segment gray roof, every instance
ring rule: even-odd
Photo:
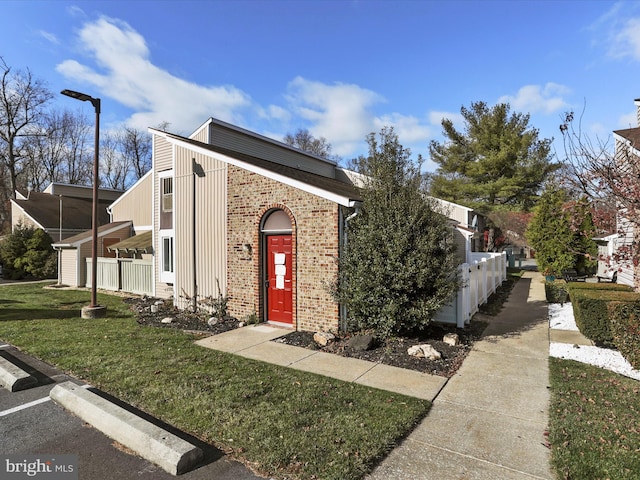
[[[60,228],[60,197],[46,193],[30,192],[27,199],[17,199],[13,200],[24,212],[32,218],[46,230]],[[86,230],[92,228],[92,199],[62,196],[62,230]],[[109,215],[106,209],[110,204],[111,200],[98,200],[98,224],[102,225],[109,222]]]
[[[331,193],[345,197],[355,201],[361,201],[361,196],[357,187],[347,183],[342,182],[338,180],[302,170],[266,160],[239,152],[220,147],[166,132],[163,132],[169,137],[194,146],[231,157],[246,163],[292,179],[326,191]]]

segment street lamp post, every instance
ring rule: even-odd
[[[61,94],[81,101],[89,101],[93,106],[95,110],[95,127],[94,150],[93,175],[92,225],[92,267],[91,290],[91,301],[89,306],[82,309],[82,318],[98,318],[106,315],[106,307],[97,304],[97,261],[98,239],[98,194],[99,178],[98,174],[99,170],[99,133],[100,111],[101,100],[79,92],[65,89],[61,91]]]

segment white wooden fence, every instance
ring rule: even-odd
[[[479,306],[487,302],[489,297],[506,278],[507,262],[506,253],[489,253],[475,252],[471,254],[471,263],[464,263],[458,267],[461,282],[461,286],[451,303],[447,305],[436,314],[434,321],[443,323],[454,324],[461,329],[469,323],[473,315],[478,312]]]
[[[122,259],[98,257],[97,262],[97,288],[115,291],[122,291],[130,293],[153,295],[153,268],[151,260],[129,259]],[[91,288],[92,268],[92,258],[86,258],[86,287]]]

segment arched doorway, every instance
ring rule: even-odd
[[[294,289],[293,280],[293,247],[292,224],[288,214],[280,209],[275,209],[266,213],[261,224],[262,248],[263,293],[265,320],[270,322],[282,324],[289,326],[293,325],[293,293]]]

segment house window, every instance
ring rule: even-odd
[[[161,239],[161,262],[160,281],[167,283],[174,283],[174,236],[163,236]]]
[[[166,177],[161,179],[161,184],[162,212],[173,212],[173,177]]]

